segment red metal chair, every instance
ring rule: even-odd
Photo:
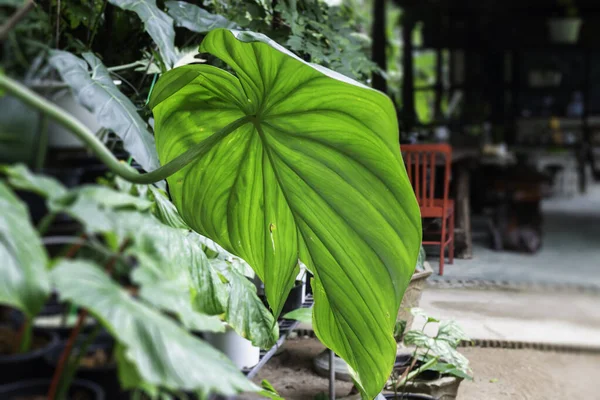
[[[440,245],[440,253],[439,274],[443,275],[446,247],[448,247],[449,264],[453,264],[454,256],[454,235],[455,215],[454,201],[448,198],[449,194],[449,186],[451,173],[452,147],[446,144],[416,144],[412,145],[402,145],[401,150],[409,178],[415,192],[420,208],[422,218],[441,218],[441,232],[434,232],[441,235],[439,241],[423,241],[423,245]],[[435,180],[436,166],[443,166],[444,173],[443,194],[441,198],[435,196]]]

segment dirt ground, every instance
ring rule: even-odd
[[[600,400],[600,354],[578,354],[547,352],[532,350],[522,350],[471,348],[463,348],[462,353],[470,360],[475,378],[473,382],[462,382],[459,392],[459,400],[566,400],[575,399]],[[317,375],[312,369],[312,358],[321,352],[325,347],[315,338],[298,338],[288,340],[279,354],[272,358],[259,373],[255,380],[258,384],[263,379],[267,379],[283,397],[289,400],[312,400],[320,393],[328,393],[328,380]],[[336,397],[342,397],[348,394],[352,386],[350,383],[338,381],[336,385]]]

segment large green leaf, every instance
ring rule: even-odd
[[[139,116],[135,107],[127,97],[119,91],[113,82],[108,71],[98,58],[91,53],[83,53],[85,61],[66,51],[51,50],[49,62],[57,69],[65,83],[69,85],[80,103],[94,114],[100,125],[111,130],[122,139],[125,148],[145,170],[150,171],[159,167],[153,135],[148,131],[146,122]]]
[[[194,32],[201,33],[205,33],[218,28],[238,28],[237,24],[228,20],[224,17],[220,15],[211,13],[193,4],[183,1],[166,1],[165,4],[169,15],[174,19],[177,26],[184,27]]]
[[[298,258],[314,273],[314,326],[320,340],[347,361],[364,396],[373,398],[385,384],[395,359],[396,346],[393,333],[398,308],[415,266],[421,239],[420,214],[399,152],[398,129],[394,107],[385,95],[324,68],[304,62],[262,35],[219,29],[209,32],[201,46],[201,51],[210,53],[226,62],[236,75],[208,65],[183,66],[166,73],[156,85],[151,100],[155,121],[155,134],[160,161],[164,164],[183,153],[192,145],[204,141],[208,148],[196,161],[168,179],[173,200],[185,222],[192,228],[248,262],[264,282],[269,303],[277,316],[296,277]]]
[[[29,219],[28,211],[25,206],[4,183],[0,181],[0,304],[5,304],[17,308],[31,318],[40,312],[50,291],[50,286],[46,269],[47,257],[43,245]]]
[[[134,366],[136,374],[147,385],[175,390],[193,390],[212,391],[227,395],[232,395],[241,391],[255,391],[259,389],[248,381],[226,357],[207,344],[191,335],[170,319],[132,297],[117,285],[98,267],[86,262],[62,260],[51,272],[52,280],[63,299],[79,305],[89,310],[115,338],[122,347],[119,359],[119,368],[127,371],[125,377],[121,375],[129,385],[142,385],[131,374]]]
[[[15,188],[32,192],[46,198],[58,197],[67,193],[67,188],[54,178],[34,174],[23,164],[14,164],[12,165],[8,165],[0,166],[0,172],[7,175],[10,185]]]
[[[110,3],[125,10],[129,10],[135,12],[143,22],[145,29],[157,45],[164,62],[167,68],[171,68],[177,61],[177,56],[174,49],[175,32],[173,26],[173,19],[157,7],[155,0],[109,0]]]

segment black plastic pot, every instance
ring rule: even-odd
[[[408,393],[398,394],[397,395],[392,393],[393,394],[386,394],[384,395],[385,399],[398,400],[438,400],[428,395]]]
[[[25,379],[46,378],[51,376],[52,370],[45,361],[45,356],[51,352],[59,343],[57,335],[50,332],[45,332],[34,329],[33,336],[38,337],[42,336],[48,340],[47,344],[40,348],[24,353],[5,355],[0,355],[0,384],[10,383]],[[0,395],[0,400],[5,398]]]
[[[288,312],[292,311],[296,309],[301,308],[302,304],[304,287],[303,282],[299,281],[296,281],[296,285],[292,288],[284,305],[282,310],[281,315],[285,315]]]
[[[39,380],[25,380],[0,386],[0,399],[5,400],[10,400],[22,398],[28,396],[46,396],[51,382],[49,379],[41,379]],[[80,380],[76,380],[72,384],[67,397],[68,399],[87,400],[105,400],[104,390],[98,385],[88,381]]]
[[[77,369],[76,378],[94,383],[103,388],[107,399],[129,399],[129,394],[121,389],[118,378],[116,363],[92,367],[81,366]],[[104,350],[109,354],[113,352],[114,340],[109,337],[101,337],[88,347],[86,353],[91,354],[98,350]],[[51,351],[46,356],[46,361],[49,367],[55,369],[66,342],[62,342]],[[76,354],[79,346],[75,346],[72,354]],[[85,338],[77,342],[80,344],[84,342]]]
[[[60,320],[64,314],[68,312],[65,307],[64,303],[59,302],[57,297],[54,293],[45,305],[40,313],[35,318],[56,316],[56,318]],[[67,340],[74,325],[54,326],[41,326],[37,325],[34,318],[34,326],[37,331],[42,332],[46,332],[58,335],[59,340]],[[20,312],[14,309],[10,317],[12,326],[16,328],[20,327],[24,321],[24,315]],[[86,334],[91,332],[95,326],[95,324],[85,324],[82,329],[82,334]]]
[[[36,326],[36,330],[40,332],[45,332],[57,335],[59,340],[66,340],[69,336],[73,326],[68,325],[64,326]],[[23,322],[23,317],[21,313],[16,312],[11,315],[12,325],[16,327],[20,326]],[[82,329],[82,334],[90,333],[93,329],[95,325],[85,325]],[[61,313],[53,313],[49,314],[40,314],[40,316],[44,316],[61,315]]]

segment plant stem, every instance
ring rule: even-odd
[[[100,11],[96,17],[93,23],[93,24],[90,37],[89,36],[87,46],[90,50],[98,30],[100,20],[104,14],[107,3],[107,0],[104,0]]]
[[[22,7],[19,8],[0,28],[0,42],[4,40],[7,36],[10,31],[23,19],[36,4],[35,4],[34,0],[26,0]]]
[[[83,357],[86,355],[88,347],[92,344],[95,339],[100,331],[101,325],[98,323],[94,329],[87,337],[84,342],[80,347],[74,360],[71,360],[60,383],[59,388],[57,392],[57,398],[62,400],[66,396],[68,388],[69,388]]]
[[[28,352],[31,346],[33,326],[32,321],[28,318],[26,318],[23,323],[18,333],[18,337],[16,343],[18,344],[18,348],[14,349],[19,353],[23,353]]]
[[[110,72],[115,72],[128,69],[133,67],[145,65],[142,61],[138,60],[131,63],[106,68]]]
[[[30,106],[42,112],[68,129],[87,145],[90,150],[114,173],[129,182],[141,184],[151,184],[166,179],[203,155],[215,144],[232,132],[256,117],[253,116],[245,116],[233,122],[203,141],[191,147],[184,153],[155,170],[144,174],[140,174],[119,161],[89,129],[78,120],[66,112],[30,90],[16,81],[4,75],[0,75],[0,87]]]
[[[55,400],[55,398],[62,373],[65,367],[66,362],[68,358],[75,343],[75,341],[81,330],[86,319],[88,314],[87,310],[83,310],[79,315],[77,323],[74,328],[71,332],[67,342],[63,351],[62,352],[55,370],[49,390],[48,395],[48,400]]]
[[[38,173],[43,167],[45,161],[47,148],[48,138],[48,117],[42,114],[41,117],[38,142],[37,145],[37,149],[34,168]]]
[[[65,369],[66,363],[69,358],[76,339],[79,334],[88,315],[88,311],[84,309],[80,314],[76,325],[71,332],[68,340],[62,352],[55,370],[49,390],[48,395],[48,400],[55,400],[57,392],[63,371]],[[105,269],[108,275],[112,275],[112,271],[118,257],[112,257],[106,264]],[[121,254],[129,242],[126,238],[119,248],[119,254]],[[67,390],[69,388],[64,385],[63,390]],[[82,246],[80,244],[77,249]]]
[[[403,385],[410,380],[417,376],[424,371],[428,369],[434,365],[438,363],[438,357],[434,357],[416,370],[408,374],[408,375],[397,382],[396,383],[396,387],[398,388]]]
[[[38,224],[37,229],[38,233],[40,237],[43,237],[44,235],[48,230],[55,218],[57,214],[54,212],[49,212],[42,218]]]

